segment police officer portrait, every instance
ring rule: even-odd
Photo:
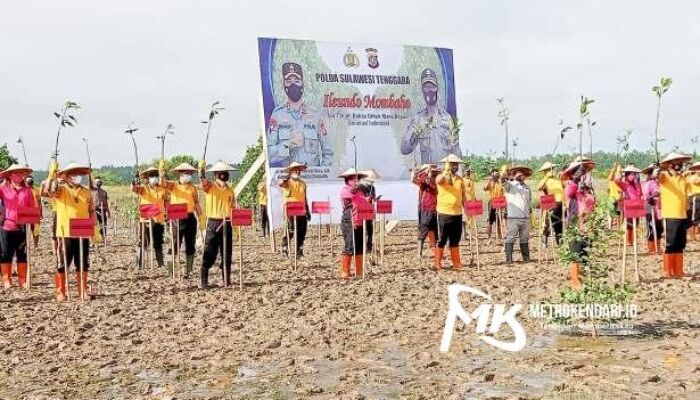
[[[306,103],[304,97],[304,75],[301,65],[291,62],[282,64],[283,85],[287,100],[273,110],[269,120],[267,136],[268,153],[271,167],[286,167],[293,162],[304,164],[310,167],[331,166],[333,154],[328,137],[328,118],[324,110],[313,106]]]
[[[459,138],[455,130],[452,117],[444,108],[439,105],[439,87],[436,72],[429,68],[425,68],[420,75],[421,90],[425,104],[412,118],[406,129],[401,144],[401,155],[413,155],[419,148],[419,158],[414,160],[416,164],[433,164],[450,154],[458,155],[461,159],[462,154],[459,145]]]

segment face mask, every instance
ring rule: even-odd
[[[682,170],[682,165],[680,164],[674,164],[673,167],[674,171],[679,172]]]
[[[292,102],[296,102],[300,100],[303,94],[303,85],[292,84],[288,86],[285,86],[285,91],[288,97]]]
[[[366,179],[362,179],[360,182],[360,184],[365,186],[369,186],[373,183],[372,182]]]
[[[99,188],[102,186],[102,181],[98,180],[95,181],[95,185],[98,189]]]
[[[71,182],[75,185],[80,185],[82,182],[82,178],[84,178],[80,175],[75,175],[70,178]]]
[[[148,180],[149,184],[153,186],[157,185],[159,181],[159,178],[157,177],[149,177]]]
[[[186,184],[191,182],[192,178],[192,176],[188,174],[182,174],[179,179],[181,184]]]
[[[290,176],[291,178],[295,180],[299,179],[299,174],[297,173],[292,173]]]
[[[33,186],[34,184],[34,183],[33,179],[30,178],[26,180],[26,184],[29,186]]]
[[[426,84],[423,88],[422,92],[423,92],[424,99],[426,103],[427,104],[431,106],[435,105],[437,102],[438,97],[437,94],[437,88],[432,85]]]
[[[218,179],[225,182],[229,180],[229,174],[227,173],[221,173],[218,175]]]
[[[454,165],[453,167],[452,165],[450,171],[451,169],[452,174],[456,174],[458,171],[459,170],[459,166]]]
[[[21,175],[17,174],[11,174],[10,179],[10,181],[14,184],[18,185],[21,184],[24,180],[24,179]]]

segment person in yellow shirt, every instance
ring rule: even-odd
[[[490,239],[492,232],[492,228],[495,222],[497,229],[497,234],[500,238],[502,234],[501,220],[498,217],[499,210],[498,210],[492,206],[491,202],[493,198],[504,196],[504,190],[501,183],[500,174],[497,169],[492,169],[491,174],[484,188],[484,190],[488,197],[488,208],[489,212],[487,230],[487,237]]]
[[[621,215],[620,206],[620,200],[622,199],[623,195],[622,189],[617,185],[616,181],[617,177],[621,175],[622,171],[622,167],[618,164],[614,163],[608,174],[608,199],[612,202],[613,210],[614,215],[618,215],[618,223],[620,223],[619,216]]]
[[[61,245],[59,255],[61,261],[54,277],[54,282],[56,286],[56,300],[60,302],[66,299],[66,278],[71,265],[75,265],[78,291],[80,297],[85,300],[93,299],[88,289],[89,251],[89,238],[76,238],[70,236],[70,220],[91,218],[95,221],[94,208],[90,189],[82,185],[85,176],[89,176],[92,170],[88,167],[74,163],[70,163],[59,172],[57,163],[54,159],[50,164],[47,185],[47,194],[52,200],[56,216],[55,236]],[[83,274],[80,273],[80,250],[82,240]],[[56,178],[61,177],[65,183],[59,185]]]
[[[661,217],[665,221],[666,245],[663,262],[663,274],[665,278],[676,278],[683,277],[683,255],[687,242],[687,198],[689,190],[689,185],[682,173],[683,164],[691,159],[691,157],[675,153],[671,153],[661,161],[660,166],[661,171],[658,179],[660,187]]]
[[[151,167],[139,173],[138,178],[135,178],[131,187],[132,191],[138,195],[139,206],[153,206],[157,207],[158,213],[155,217],[149,218],[141,218],[140,223],[141,230],[139,233],[139,240],[143,239],[144,243],[139,245],[139,252],[137,260],[137,267],[140,271],[144,266],[146,257],[142,252],[152,246],[158,267],[164,268],[163,250],[166,194],[166,190],[159,177],[161,168]]]
[[[266,174],[263,174],[261,181],[257,184],[257,194],[259,210],[260,214],[261,230],[262,230],[261,237],[265,238],[269,233],[269,218],[267,212],[267,204],[268,200],[267,191],[267,185]]]
[[[700,162],[693,163],[684,174],[689,185],[687,212],[689,222],[690,236],[692,241],[697,241],[697,228],[700,221]]]
[[[563,212],[564,186],[560,178],[556,176],[554,170],[557,165],[550,162],[545,162],[538,171],[544,173],[544,176],[536,188],[541,191],[543,195],[554,196],[555,202],[555,208],[544,213],[544,228],[542,234],[542,243],[546,246],[550,234],[553,230],[556,246],[560,244],[563,231]]]
[[[284,170],[288,172],[288,176],[284,176],[278,183],[279,187],[283,189],[283,200],[285,205],[290,202],[300,202],[305,204],[306,214],[301,216],[293,216],[287,218],[287,230],[288,234],[283,237],[282,244],[282,250],[285,255],[289,255],[287,240],[295,238],[295,225],[294,221],[296,220],[296,228],[299,232],[296,232],[296,253],[297,257],[303,256],[303,247],[307,230],[307,224],[310,219],[310,214],[307,199],[307,188],[306,184],[301,178],[301,174],[308,166],[295,162],[293,162]]]
[[[236,207],[236,202],[233,187],[229,186],[230,173],[236,169],[220,160],[207,171],[213,174],[215,178],[213,182],[208,179],[204,173],[205,162],[201,160],[198,167],[200,178],[201,188],[205,195],[205,213],[207,217],[207,223],[203,256],[200,274],[200,289],[208,289],[208,282],[209,270],[216,261],[218,254],[222,254],[222,280],[225,287],[230,286],[232,254],[233,249],[231,215],[232,209]]]
[[[30,187],[34,195],[35,202],[35,206],[39,208],[40,214],[43,218],[43,212],[41,200],[41,188],[35,186],[34,178],[31,175],[26,178],[26,183],[28,187]],[[32,225],[33,245],[35,249],[38,248],[39,241],[40,237],[41,227],[41,222]]]
[[[185,248],[185,258],[186,262],[185,273],[185,278],[189,278],[193,271],[195,256],[195,248],[197,229],[197,216],[202,214],[196,187],[192,182],[193,175],[198,171],[195,167],[185,162],[171,169],[171,172],[178,174],[178,181],[170,181],[166,179],[163,171],[160,171],[161,178],[167,191],[168,199],[168,203],[172,205],[177,205],[184,204],[187,208],[187,218],[183,219],[177,221],[177,228],[173,230],[173,242],[175,242],[175,257],[178,257],[180,250],[180,245],[184,240]]]
[[[462,267],[460,256],[459,243],[461,239],[462,227],[463,204],[465,200],[465,187],[463,178],[458,174],[459,166],[463,161],[457,156],[451,154],[439,161],[445,163],[444,172],[440,174],[436,178],[437,190],[437,212],[438,230],[439,236],[437,245],[435,249],[435,262],[434,266],[435,270],[440,270],[442,266],[442,260],[445,247],[449,241],[450,256],[453,268],[458,270]]]

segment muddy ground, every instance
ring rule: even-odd
[[[556,298],[566,279],[566,269],[552,263],[504,265],[498,245],[487,245],[482,231],[482,267],[470,266],[461,271],[432,272],[416,255],[415,227],[403,225],[389,235],[384,265],[372,267],[366,279],[339,280],[337,257],[327,255],[328,238],[322,239],[323,252],[319,251],[316,229],[311,229],[305,255],[295,273],[282,255],[274,254],[252,229],[245,236],[244,290],[237,288],[238,269],[234,269],[234,288],[220,289],[221,277],[212,269],[213,290],[198,291],[195,279],[176,283],[161,270],[134,273],[133,234],[120,228],[108,247],[94,252],[93,285],[100,295],[90,303],[74,301],[58,304],[53,298],[51,250],[45,237],[38,251],[32,291],[13,289],[0,293],[0,398],[55,399],[150,398],[155,399],[301,399],[542,399],[700,399],[700,279],[660,280],[660,256],[640,256],[642,281],[633,300],[640,312],[632,323],[640,335],[623,337],[580,337],[555,334],[524,310],[518,315],[527,332],[527,346],[519,353],[507,353],[478,340],[473,324],[466,327],[458,322],[449,354],[438,352],[447,312],[447,286],[455,281],[485,291],[498,303],[531,303]],[[692,243],[686,261],[686,273],[700,274],[700,243]],[[466,297],[462,303],[466,310],[474,309],[481,301]],[[463,259],[468,262],[469,247],[462,246]],[[341,242],[338,236],[334,240],[336,253]]]

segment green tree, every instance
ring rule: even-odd
[[[9,166],[18,162],[17,159],[11,156],[8,149],[7,144],[3,144],[0,148],[0,170],[4,170],[8,168]]]
[[[262,179],[264,169],[260,168],[246,186],[237,199],[238,204],[242,207],[250,207],[255,205],[257,200],[257,185]],[[238,167],[238,171],[234,178],[234,182],[237,183],[251,167],[262,152],[262,137],[259,137],[256,144],[247,147],[245,155]]]

